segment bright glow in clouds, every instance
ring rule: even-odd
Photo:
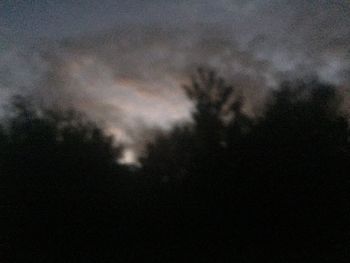
[[[86,95],[81,97],[78,93],[77,104],[78,108],[88,112],[92,108],[97,109],[94,114],[100,114],[99,118],[105,119],[103,114],[113,114],[112,109],[119,121],[133,125],[137,122],[153,126],[159,126],[166,128],[171,124],[185,119],[189,117],[189,113],[190,103],[186,99],[181,89],[178,88],[179,84],[174,80],[163,81],[162,83],[157,82],[151,83],[130,78],[125,78],[113,75],[113,71],[109,68],[91,58],[83,57],[79,63],[75,61],[68,65],[68,83],[72,89],[80,87],[82,94]],[[126,117],[124,118],[118,115],[121,109]],[[108,121],[111,116],[106,116]]]

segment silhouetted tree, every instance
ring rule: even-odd
[[[345,249],[344,245],[349,243],[344,241],[350,232],[346,222],[349,218],[347,201],[349,197],[347,193],[349,188],[348,166],[349,160],[349,145],[348,141],[349,131],[348,121],[346,117],[340,110],[340,98],[334,87],[316,82],[306,82],[301,81],[293,83],[285,83],[273,95],[266,108],[265,114],[256,124],[248,135],[236,148],[230,151],[236,156],[240,156],[237,168],[243,200],[251,205],[251,209],[241,208],[246,213],[241,213],[243,225],[249,222],[257,228],[253,230],[247,225],[248,240],[259,242],[262,248],[279,251],[275,256],[279,256],[283,261],[292,258],[296,260],[322,258],[326,261],[336,258],[341,262],[345,261]],[[265,242],[271,242],[271,247],[267,246]],[[344,233],[338,229],[341,225]],[[254,217],[260,218],[257,222]]]
[[[349,167],[349,126],[347,117],[341,110],[341,100],[335,88],[315,81],[309,82],[300,81],[283,83],[279,89],[273,92],[261,117],[253,119],[243,113],[244,104],[241,98],[234,96],[233,89],[211,72],[204,72],[200,70],[190,86],[185,86],[185,90],[194,103],[193,124],[183,128],[176,128],[167,135],[163,135],[152,145],[148,149],[148,154],[143,161],[144,171],[148,176],[178,178],[183,182],[173,190],[174,195],[159,194],[157,199],[174,200],[170,202],[165,201],[167,214],[174,215],[166,226],[170,227],[180,220],[183,224],[174,230],[173,236],[180,236],[183,243],[177,245],[184,248],[186,241],[208,258],[210,252],[213,260],[233,259],[250,262],[261,259],[277,262],[312,261],[329,262],[335,259],[339,262],[345,262],[348,258],[346,248],[349,244],[350,231],[347,223],[350,218],[349,199],[350,180],[348,175]],[[170,190],[177,184],[170,181]],[[206,245],[201,246],[201,240],[206,240]]]
[[[244,99],[238,96],[234,89],[212,71],[199,70],[189,86],[183,88],[193,103],[192,122],[176,126],[168,132],[161,132],[148,147],[141,161],[142,167],[134,172],[122,168],[117,162],[121,149],[99,128],[74,111],[57,112],[34,107],[17,98],[12,115],[0,126],[0,153],[2,228],[2,258],[4,262],[81,262],[114,261],[140,262],[146,260],[156,262],[233,262],[348,262],[349,256],[347,251],[350,243],[349,166],[350,162],[349,127],[347,115],[341,110],[342,102],[336,87],[313,81],[283,82],[280,88],[272,92],[260,117],[252,118],[244,113]]]
[[[194,107],[192,114],[193,123],[175,127],[169,134],[160,136],[154,143],[149,146],[146,156],[142,161],[143,167],[147,168],[152,167],[153,171],[147,171],[150,173],[163,174],[167,179],[173,176],[183,178],[183,174],[192,175],[187,177],[192,177],[196,174],[202,174],[202,180],[205,180],[202,169],[206,174],[210,168],[216,171],[216,166],[226,144],[227,134],[226,135],[227,127],[232,120],[240,120],[244,115],[241,110],[241,99],[235,96],[234,88],[226,83],[224,79],[218,76],[215,71],[200,68],[191,78],[191,84],[182,86],[190,100],[193,101]],[[169,165],[171,161],[174,165]]]
[[[2,212],[4,240],[1,249],[3,251],[2,262],[52,262],[94,260],[94,255],[104,255],[99,251],[110,242],[108,236],[113,234],[117,218],[115,207],[116,176],[123,171],[117,162],[121,152],[121,147],[114,144],[111,137],[105,134],[103,130],[80,114],[74,111],[65,111],[59,112],[38,107],[17,96],[14,100],[11,115],[3,124],[1,130],[1,154],[0,159]]]

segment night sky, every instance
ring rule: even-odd
[[[75,107],[104,122],[110,130],[133,147],[146,135],[140,134],[156,125],[166,127],[175,122],[189,117],[190,104],[179,87],[188,80],[188,76],[200,65],[213,67],[226,76],[248,97],[251,105],[259,105],[265,90],[273,88],[282,80],[311,76],[345,87],[350,86],[350,1],[346,0],[219,0],[213,1],[169,0],[129,1],[109,0],[59,0],[0,0],[0,90],[3,103],[11,94],[20,93],[59,107]]]

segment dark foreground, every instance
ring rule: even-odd
[[[213,73],[199,71],[191,86],[184,88],[194,103],[193,123],[180,126],[165,134],[159,134],[140,160],[142,166],[136,169],[118,164],[115,160],[121,155],[121,149],[97,126],[75,112],[59,112],[39,109],[18,98],[14,101],[14,115],[4,122],[0,133],[1,205],[1,234],[0,251],[1,262],[51,262],[223,262],[350,262],[350,197],[350,151],[348,118],[342,109],[341,96],[335,88],[315,82],[284,83],[279,91],[272,93],[264,113],[258,117],[250,117],[244,113],[244,101],[234,95],[233,90]]]

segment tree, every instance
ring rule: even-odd
[[[111,136],[107,135],[101,128],[76,111],[57,111],[39,107],[20,97],[15,97],[10,117],[1,126],[1,142],[0,168],[3,226],[2,232],[5,240],[1,249],[4,249],[3,260],[22,262],[56,262],[62,260],[79,261],[84,259],[75,256],[82,253],[81,257],[89,257],[93,259],[99,249],[105,249],[111,241],[107,237],[113,234],[117,221],[115,193],[116,189],[116,177],[122,172],[122,168],[118,163],[122,148],[114,143]],[[104,233],[105,237],[100,236]]]
[[[230,149],[230,154],[236,164],[234,171],[236,173],[240,202],[239,226],[245,239],[253,244],[258,248],[274,253],[277,259],[284,261],[292,258],[301,260],[307,258],[311,261],[321,258],[325,260],[337,258],[341,262],[345,262],[347,238],[350,232],[346,222],[349,220],[348,191],[350,186],[348,173],[349,169],[349,126],[347,117],[341,110],[341,102],[335,87],[314,81],[310,82],[298,81],[283,83],[279,89],[272,93],[271,100],[267,103],[264,115],[256,121],[250,132],[236,143],[235,148]]]
[[[150,144],[142,161],[143,167],[154,167],[147,173],[154,174],[164,174],[169,177],[180,171],[175,177],[181,177],[185,174],[192,176],[201,174],[202,180],[204,180],[205,174],[217,169],[217,165],[225,148],[227,139],[227,128],[231,123],[243,120],[244,115],[241,110],[243,104],[240,98],[235,95],[234,88],[230,85],[213,70],[199,68],[196,73],[191,78],[191,84],[182,86],[190,100],[192,100],[194,107],[192,114],[193,123],[181,125],[176,127],[168,134],[162,134],[157,138],[153,144]]]
[[[350,182],[348,174],[350,161],[349,128],[348,118],[341,110],[341,99],[335,87],[315,81],[308,82],[300,81],[282,83],[280,88],[272,92],[262,116],[254,119],[250,118],[243,113],[243,100],[235,95],[214,73],[199,71],[189,87],[185,86],[188,95],[194,102],[193,123],[185,128],[177,128],[162,136],[149,149],[148,155],[142,162],[149,176],[160,174],[175,178],[185,170],[185,183],[181,184],[173,190],[172,202],[168,202],[164,213],[173,215],[173,219],[168,221],[169,227],[178,221],[183,222],[184,227],[179,227],[174,230],[176,236],[181,236],[194,246],[200,244],[200,240],[206,240],[207,248],[202,248],[201,253],[206,254],[209,250],[218,257],[214,260],[226,258],[249,261],[263,258],[271,262],[308,261],[330,262],[335,259],[342,263],[348,261],[347,250],[350,233],[348,222],[350,218],[349,197]],[[169,199],[169,195],[163,194],[156,197],[160,200]],[[166,189],[171,189],[177,183],[173,183]],[[220,93],[217,88],[227,91]],[[221,94],[218,99],[215,94]]]

